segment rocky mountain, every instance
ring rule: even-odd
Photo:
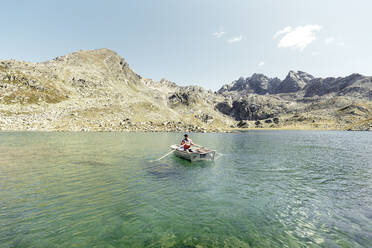
[[[290,71],[286,77],[278,86],[274,91],[274,93],[288,93],[297,92],[303,89],[314,77],[311,75],[305,72],[299,71],[298,72]]]
[[[238,91],[245,94],[255,94],[262,95],[269,94],[288,93],[297,92],[303,89],[314,77],[308,73],[299,71],[298,72],[290,71],[284,80],[282,81],[278,78],[270,78],[262,74],[253,74],[251,77],[245,78],[242,77],[228,85],[224,85],[218,92],[221,93],[234,91]]]
[[[237,91],[246,94],[255,94],[264,95],[268,93],[271,94],[271,93],[275,93],[274,90],[279,86],[280,80],[281,79],[275,78],[269,78],[266,76],[262,74],[253,74],[251,77],[245,78],[242,77],[228,85],[224,85],[218,92],[218,93],[222,94],[225,92]]]
[[[215,102],[221,101],[222,98],[197,86],[181,87],[164,79],[158,82],[143,78],[133,71],[125,60],[109,49],[98,49],[100,50],[80,51],[40,63],[21,62],[12,60],[6,61],[0,61],[0,129],[5,130],[73,130],[77,131],[131,130],[158,131],[165,130],[183,130],[196,131],[213,130],[217,131],[224,127],[233,125],[234,119],[224,115],[214,108]]]
[[[222,86],[218,93],[223,94],[236,92],[241,95],[255,94],[262,95],[271,95],[285,93],[290,93],[303,94],[303,97],[309,97],[330,95],[358,97],[363,99],[372,100],[371,93],[372,95],[372,77],[364,76],[360,74],[353,74],[349,76],[336,78],[331,77],[325,78],[317,78],[305,72],[299,71],[290,71],[284,80],[281,80],[277,78],[270,78],[262,74],[254,74],[250,77],[246,78],[242,77],[230,84]]]
[[[340,129],[358,129],[367,130],[372,129],[372,78],[358,74],[353,74],[347,77],[331,78],[317,78],[305,72],[299,71],[290,71],[284,80],[281,81],[277,78],[270,78],[260,74],[253,74],[252,77],[242,78],[222,87],[218,92],[224,96],[226,100],[216,105],[216,108],[223,113],[232,117],[240,122],[242,126],[242,121],[251,121],[250,126],[256,126],[260,127],[265,126],[279,126],[271,124],[280,121],[282,126],[317,127]],[[364,123],[362,129],[360,123]],[[276,118],[274,122],[272,118]]]
[[[355,97],[355,98],[372,100],[372,90],[371,85],[372,77],[366,77],[362,75],[358,74],[353,74],[347,77],[331,78],[333,77],[323,79],[319,78],[311,80],[310,84],[308,84],[304,90],[305,92],[305,97],[322,96],[326,95],[341,96],[346,96]]]
[[[116,53],[108,49],[80,51],[40,63],[23,62],[14,60],[0,61],[0,130],[112,131],[222,131],[237,127],[264,128],[306,128],[367,130],[372,129],[372,78],[356,74],[341,78],[316,78],[307,73],[290,71],[285,79],[270,78],[262,74],[255,74],[247,78],[241,78],[223,87],[217,92],[208,91],[198,86],[181,87],[165,79],[156,82],[150,79],[143,78],[131,69],[127,62]]]

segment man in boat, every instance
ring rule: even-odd
[[[185,133],[184,138],[181,142],[181,147],[182,145],[185,151],[188,151],[192,152],[193,151],[189,148],[193,145],[194,145],[194,144],[191,139],[188,138],[188,134],[186,134]]]

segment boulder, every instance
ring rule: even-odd
[[[242,120],[237,123],[237,127],[242,128],[249,128],[250,126],[248,122],[249,121],[244,121]]]

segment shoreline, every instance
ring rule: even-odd
[[[74,133],[240,133],[252,131],[340,131],[344,132],[357,131],[367,132],[372,130],[352,130],[325,128],[304,128],[299,127],[297,128],[293,127],[289,127],[271,128],[266,127],[264,128],[235,128],[223,129],[218,131],[214,130],[197,131],[177,130],[151,130],[153,131],[145,130],[56,130],[38,129],[32,130],[28,129],[22,130],[14,130],[10,129],[0,130],[0,133],[6,133],[25,132],[23,133],[43,132],[47,133],[52,132],[65,133],[69,132]]]

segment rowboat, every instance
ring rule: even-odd
[[[214,150],[210,150],[203,147],[198,148],[194,148],[190,149],[193,151],[186,150],[186,151],[181,147],[178,145],[171,145],[170,147],[174,152],[176,156],[192,162],[199,161],[213,161],[215,157],[216,151]]]

